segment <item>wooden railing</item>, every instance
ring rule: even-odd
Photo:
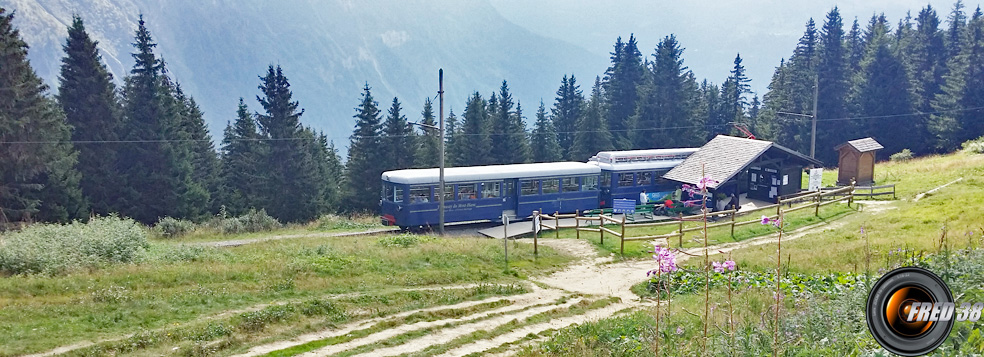
[[[766,215],[771,219],[778,219],[780,215],[810,208],[814,208],[814,214],[818,216],[820,207],[839,202],[847,201],[849,207],[853,204],[855,187],[848,186],[842,188],[802,193],[780,197],[775,204],[740,211],[726,210],[688,216],[679,215],[666,221],[629,224],[631,228],[644,227],[677,226],[676,230],[668,234],[639,236],[626,236],[625,229],[627,224],[625,214],[618,220],[610,212],[607,216],[603,210],[584,211],[588,214],[597,214],[597,216],[582,216],[580,211],[573,214],[558,214],[550,215],[534,212],[539,218],[540,229],[554,229],[557,238],[559,238],[559,228],[575,228],[577,238],[581,239],[581,232],[595,232],[599,234],[600,243],[604,244],[605,233],[618,237],[620,241],[620,252],[623,256],[625,241],[658,240],[665,240],[668,246],[671,238],[678,237],[678,245],[682,248],[684,233],[703,230],[706,226],[685,227],[685,221],[702,221],[706,218],[728,219],[723,222],[707,224],[706,229],[729,226],[732,238],[736,227],[761,222],[761,218],[739,221],[738,218],[765,211],[775,213]],[[574,218],[574,226],[560,226],[560,219]],[[547,224],[545,220],[554,220],[554,225]],[[534,229],[534,241],[538,234],[538,229]],[[591,228],[592,222],[597,222],[597,228]],[[606,224],[617,226],[613,228],[605,227]],[[789,207],[783,210],[783,206]]]

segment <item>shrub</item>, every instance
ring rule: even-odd
[[[170,217],[165,217],[160,219],[154,228],[163,238],[174,238],[182,236],[194,230],[196,225],[193,222],[185,220],[177,219]]]
[[[963,150],[968,153],[975,154],[984,154],[984,136],[983,136],[976,139],[967,141],[962,144]]]
[[[273,230],[281,226],[277,219],[269,215],[262,209],[259,211],[252,209],[240,216],[236,217],[227,217],[224,208],[220,213],[204,224],[206,226],[225,234],[249,233]]]
[[[87,224],[77,221],[67,224],[38,224],[30,226],[21,231],[0,236],[0,271],[10,274],[30,274],[35,273],[56,274],[87,267],[94,267],[105,264],[133,262],[142,257],[148,246],[147,233],[140,225],[131,219],[125,219],[114,216],[92,218]]]
[[[421,236],[407,233],[401,235],[389,236],[381,238],[377,241],[379,245],[390,247],[404,247],[404,248],[417,245],[422,242],[427,240]]]
[[[906,162],[912,159],[914,157],[913,156],[912,152],[908,149],[903,149],[903,150],[890,156],[890,160],[894,162]]]
[[[349,230],[368,229],[380,226],[375,221],[375,216],[357,217],[346,218],[335,215],[325,215],[318,219],[316,229],[324,231],[333,230]]]

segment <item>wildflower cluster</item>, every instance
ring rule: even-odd
[[[736,263],[731,260],[727,260],[723,262],[713,262],[712,265],[713,270],[718,273],[723,273],[726,271],[734,271],[736,268]]]
[[[707,191],[709,185],[720,183],[720,181],[714,180],[709,177],[703,177],[698,183],[697,185],[682,184],[682,190],[691,194],[692,195],[701,195]]]
[[[782,228],[782,220],[780,219],[771,219],[770,217],[763,215],[760,223],[763,225],[770,225],[770,224],[777,228]]]
[[[653,242],[654,248],[653,257],[657,264],[657,268],[647,272],[647,276],[654,276],[662,272],[664,273],[675,272],[679,269],[676,264],[676,254],[668,248],[660,246],[655,242]]]

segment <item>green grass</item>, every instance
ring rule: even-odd
[[[544,246],[535,260],[531,248],[509,249],[510,271],[504,271],[503,253],[499,242],[494,240],[461,238],[445,239],[432,237],[407,247],[381,245],[377,238],[303,238],[267,242],[225,249],[181,246],[170,243],[152,243],[147,260],[133,264],[116,265],[58,276],[20,275],[0,278],[0,342],[0,355],[40,352],[79,341],[115,338],[141,330],[153,331],[176,325],[193,324],[198,319],[227,311],[280,301],[299,301],[329,297],[333,294],[361,293],[359,305],[370,314],[386,314],[388,305],[421,307],[451,303],[442,301],[415,302],[414,294],[393,292],[406,288],[472,283],[516,283],[522,280],[516,277],[559,269],[571,259]]]

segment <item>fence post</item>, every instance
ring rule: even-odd
[[[852,202],[853,204],[853,196],[854,190],[855,182],[852,178],[851,184],[850,197],[848,201],[848,205],[850,209]]]
[[[734,212],[731,213],[731,237],[734,238],[735,220],[735,219],[737,208],[733,208]]]
[[[600,240],[600,244],[603,245],[604,241],[604,230],[602,229],[605,223],[604,211],[599,216],[599,228]]]
[[[621,223],[621,233],[620,242],[621,240],[620,247],[620,253],[624,258],[624,247],[625,231],[625,227],[626,215],[623,215],[623,217]]]
[[[534,255],[537,256],[538,254],[538,231],[542,228],[541,221],[539,215],[539,211],[534,211],[534,224],[533,228],[534,232]]]
[[[554,214],[555,222],[555,238],[558,239],[559,239],[559,232],[560,228],[559,223],[560,219],[559,215],[559,211],[555,211],[555,216]]]
[[[684,224],[682,211],[681,213],[678,213],[679,221],[679,228],[678,232],[679,244],[679,248],[683,249],[682,248],[683,228]]]
[[[579,210],[576,210],[575,213],[575,224],[576,238],[579,239],[580,239],[580,233],[579,224],[580,220],[579,219],[580,215],[579,214]]]
[[[815,216],[819,216],[819,209],[821,202],[822,204],[822,199],[823,197],[822,192],[818,192],[818,193],[815,205]]]
[[[779,217],[782,204],[782,202],[780,196],[777,196],[777,202],[776,215]]]

